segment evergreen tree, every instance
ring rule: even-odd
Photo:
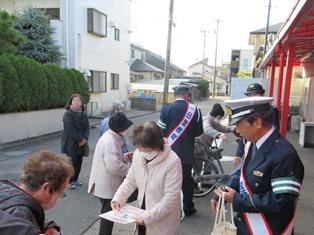
[[[23,40],[23,36],[14,28],[15,20],[16,22],[16,17],[12,15],[5,11],[0,10],[0,54],[7,53],[14,53],[16,50],[16,45]]]
[[[24,42],[19,43],[18,48],[18,54],[32,58],[43,64],[48,63],[57,63],[60,57],[59,47],[55,43],[52,37],[54,31],[50,24],[49,20],[42,10],[34,8],[28,7],[23,12],[15,27],[21,33],[27,38]]]

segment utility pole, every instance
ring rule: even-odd
[[[169,82],[170,72],[170,64],[171,46],[172,31],[173,21],[173,16],[174,0],[170,0],[169,15],[168,30],[167,49],[166,59],[165,63],[164,76],[164,81],[163,100],[163,105],[167,104]]]
[[[206,30],[202,30],[201,33],[203,33],[203,53],[202,68],[202,76],[204,80],[205,77],[205,67],[204,63],[205,57],[205,53],[206,37]]]
[[[269,23],[270,16],[271,6],[271,0],[269,0],[268,10],[267,19],[265,34],[265,38],[264,49],[264,56],[266,55],[267,49],[268,39]]]
[[[212,97],[215,98],[216,87],[216,83],[217,67],[217,57],[218,41],[219,25],[219,24],[221,21],[222,20],[218,19],[214,21],[216,21],[216,39],[215,52],[214,73],[213,90]]]

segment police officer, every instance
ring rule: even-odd
[[[244,94],[249,97],[262,96],[264,96],[265,92],[264,88],[260,84],[256,83],[252,83],[248,85],[247,90]],[[239,158],[235,158],[234,163],[234,165],[236,165],[240,163],[244,153],[244,148],[246,141],[245,139],[241,138],[240,137],[238,147],[235,155]],[[272,106],[272,111],[274,115],[274,125],[279,131],[280,125],[280,116],[278,108],[274,106]]]
[[[173,151],[180,157],[182,165],[183,177],[182,189],[183,193],[183,207],[185,216],[190,216],[196,212],[193,202],[193,193],[194,183],[191,172],[194,162],[194,138],[202,134],[203,132],[202,117],[201,112],[195,105],[190,103],[190,86],[182,85],[178,85],[174,90],[175,102],[172,104],[162,108],[158,124],[163,130],[164,136],[167,137],[168,141]]]
[[[271,108],[272,97],[250,97],[243,99],[225,101],[231,120],[230,124],[236,124],[237,131],[248,141],[245,146],[245,152],[241,169],[233,176],[227,186],[223,189],[216,190],[216,194],[224,193],[226,201],[232,203],[234,209],[237,213],[235,219],[235,223],[237,227],[237,233],[242,235],[251,234],[256,235],[263,234],[293,234],[293,227],[295,219],[296,202],[299,196],[301,184],[303,180],[304,172],[304,167],[295,149],[279,132],[273,125],[274,118]],[[212,210],[216,209],[217,199],[211,199]]]

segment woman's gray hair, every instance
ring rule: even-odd
[[[109,114],[111,116],[115,113],[119,111],[123,111],[124,106],[122,102],[116,101],[114,102],[113,102],[110,109]]]

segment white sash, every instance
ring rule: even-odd
[[[183,118],[179,123],[176,128],[173,129],[168,136],[167,139],[170,146],[174,144],[179,137],[183,134],[185,130],[188,126],[193,118],[196,112],[196,106],[190,103],[188,103],[187,109],[185,114]]]
[[[251,235],[273,235],[273,234],[267,221],[264,214],[262,213],[249,213],[243,212],[243,216],[244,218],[248,228]],[[252,192],[247,183],[244,174],[245,169],[243,167],[248,154],[249,150],[251,146],[251,142],[247,142],[245,146],[244,162],[243,163],[241,171],[240,180],[240,194],[246,195],[248,194],[252,194]]]
[[[265,213],[247,213],[243,212],[243,216],[247,225],[250,234],[253,235],[273,235],[273,233],[267,220],[264,214]],[[247,142],[245,146],[244,160],[243,163],[241,171],[240,180],[240,194],[246,195],[248,194],[252,194],[252,192],[247,183],[245,178],[244,171],[245,171],[244,167],[243,167],[250,148],[251,146],[251,142]],[[295,213],[292,219],[284,230],[281,234],[282,235],[291,235],[293,228],[295,220]]]

